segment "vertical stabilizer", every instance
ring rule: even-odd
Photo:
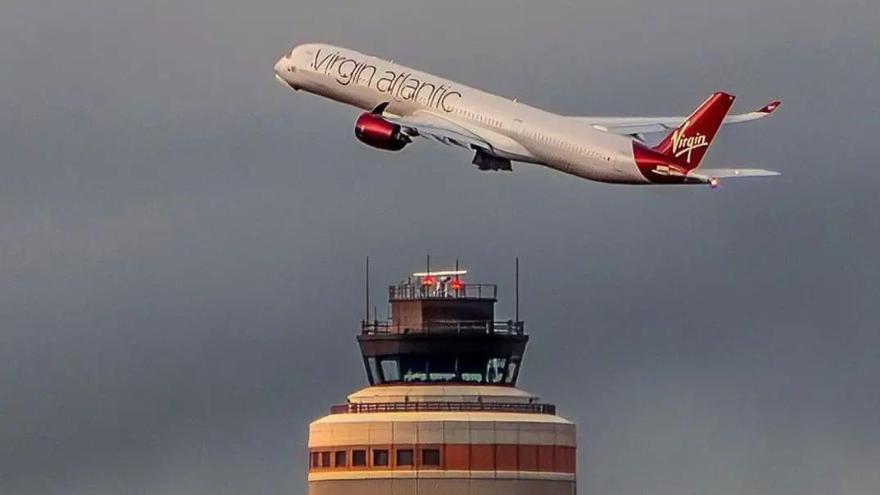
[[[668,157],[671,161],[685,170],[691,170],[699,166],[701,161],[734,101],[735,96],[722,92],[716,92],[698,107],[681,125],[659,143],[654,150]]]

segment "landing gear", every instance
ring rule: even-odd
[[[511,161],[507,159],[497,157],[488,153],[481,149],[477,149],[472,162],[480,171],[512,171]]]

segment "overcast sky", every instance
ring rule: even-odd
[[[0,492],[6,494],[305,494],[307,424],[365,382],[354,338],[362,312],[362,258],[372,256],[375,292],[422,266],[427,251],[439,266],[460,259],[476,281],[501,283],[500,318],[512,315],[513,259],[521,257],[523,314],[532,337],[520,383],[578,423],[580,493],[594,495],[876,495],[880,490],[880,315],[878,111],[880,107],[880,8],[875,0],[481,1],[211,1],[4,0],[0,15]],[[370,150],[352,139],[355,109],[280,87],[272,77],[273,62],[294,45],[314,40],[349,46],[560,113],[591,115],[683,114],[719,88],[738,95],[735,110],[748,111],[778,97],[786,103],[772,119],[723,129],[706,163],[765,167],[783,172],[778,179],[727,181],[720,189],[604,186],[533,166],[515,166],[514,174],[479,173],[461,151],[422,141],[397,155]]]

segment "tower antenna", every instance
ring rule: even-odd
[[[515,262],[515,319],[518,323],[520,319],[519,314],[520,299],[519,288],[519,259],[520,258],[516,257]]]
[[[370,311],[370,263],[369,256],[367,255],[365,265],[365,321],[369,321],[370,317],[369,313]]]

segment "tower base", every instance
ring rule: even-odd
[[[515,387],[481,386],[371,386],[351,395],[346,405],[334,407],[331,414],[310,424],[310,445],[309,495],[449,495],[574,495],[576,491],[576,445],[574,424],[556,414],[553,405],[539,403],[536,397]]]

